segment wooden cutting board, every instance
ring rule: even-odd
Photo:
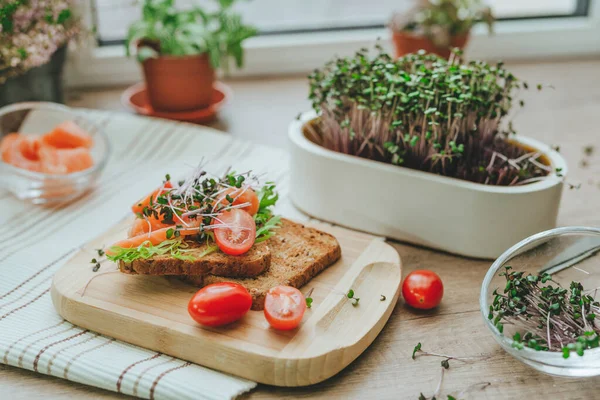
[[[337,227],[319,224],[310,225],[335,235],[342,247],[342,258],[308,283],[302,290],[305,294],[312,289],[313,306],[306,311],[301,327],[285,332],[271,329],[266,321],[262,312],[251,311],[242,319],[229,326],[217,328],[204,328],[195,323],[187,313],[187,302],[198,289],[173,278],[125,275],[116,271],[116,265],[106,260],[98,272],[93,272],[90,260],[96,255],[94,250],[124,237],[130,221],[125,221],[89,244],[55,274],[52,286],[52,299],[59,314],[71,323],[123,341],[262,383],[280,386],[302,386],[318,383],[336,374],[352,362],[372,343],[387,321],[398,299],[401,280],[401,262],[396,250],[379,238]],[[356,307],[345,295],[352,288],[360,301]]]

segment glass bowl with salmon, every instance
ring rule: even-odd
[[[16,103],[0,109],[0,184],[19,199],[38,204],[46,204],[70,201],[84,194],[94,186],[106,164],[110,151],[109,139],[96,123],[81,112],[59,104],[38,102]]]

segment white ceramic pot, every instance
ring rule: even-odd
[[[344,226],[465,256],[480,258],[496,258],[512,245],[529,236],[555,227],[564,181],[553,174],[544,180],[521,186],[509,187],[489,186],[365,159],[331,151],[313,143],[304,136],[302,126],[317,116],[313,111],[303,114],[289,125],[289,135],[292,145],[290,197],[299,209],[316,218]],[[567,172],[567,165],[562,156],[545,144],[529,138],[517,136],[516,141],[539,150],[550,160],[553,168],[561,168],[564,176]]]

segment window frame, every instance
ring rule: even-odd
[[[579,2],[579,7],[574,16],[550,16],[506,19],[496,22],[494,35],[488,35],[484,26],[478,25],[473,28],[468,49],[468,58],[495,61],[501,59],[506,61],[599,55],[600,51],[600,1],[586,0]],[[381,43],[388,51],[392,52],[391,31],[381,26],[343,29],[320,29],[309,31],[264,34],[250,39],[244,43],[245,55],[245,68],[230,72],[233,77],[250,76],[296,74],[304,74],[320,66],[334,55],[349,56],[362,47],[372,47],[379,37]],[[73,87],[90,87],[131,84],[142,80],[141,70],[135,59],[126,57],[124,46],[119,44],[101,46],[91,34],[86,43],[71,55],[67,68],[67,85]],[[81,10],[85,26],[93,28],[95,19],[92,3],[88,0],[83,3]]]

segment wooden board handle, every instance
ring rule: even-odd
[[[315,312],[303,325],[304,332],[297,334],[294,338],[283,350],[281,356],[286,356],[296,361],[289,360],[279,364],[275,371],[275,380],[285,386],[296,386],[300,381],[302,385],[321,381],[335,374],[361,354],[376,337],[386,323],[394,308],[400,292],[401,270],[399,256],[393,248],[381,240],[374,240],[363,254],[356,261]],[[351,288],[354,292],[354,297],[361,298],[356,306],[346,295]],[[301,354],[307,365],[303,368],[298,368],[295,364]],[[331,351],[331,343],[335,343],[336,349]],[[369,263],[369,259],[383,260]],[[303,376],[298,376],[298,371],[303,371]],[[385,296],[383,302],[381,294]]]

